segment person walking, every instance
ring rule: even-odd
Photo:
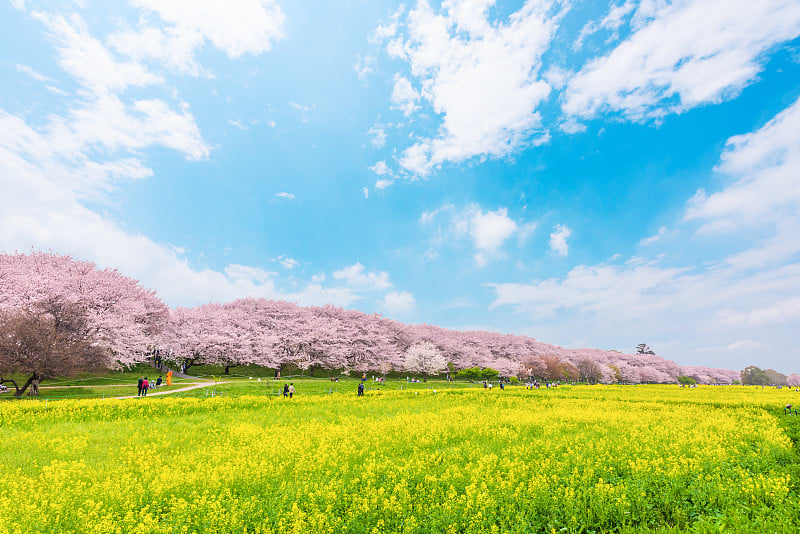
[[[149,383],[147,377],[144,377],[142,384],[142,396],[146,396],[147,394],[147,390],[149,386]]]
[[[290,385],[288,389],[289,396],[290,400],[292,398],[294,393],[295,393],[295,389],[292,382]]]
[[[357,390],[357,397],[364,396],[364,384],[359,382]]]
[[[138,380],[138,389],[137,396],[141,396],[142,394],[143,385],[144,377],[140,376],[140,377]]]
[[[172,379],[173,371],[171,370],[169,370],[166,376],[167,377],[166,382],[167,380],[167,386],[171,386],[172,384]]]
[[[284,384],[283,391],[283,396],[284,398],[288,397],[289,390],[289,386],[288,384]]]

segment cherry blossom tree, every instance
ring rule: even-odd
[[[590,359],[582,359],[576,366],[579,372],[580,379],[590,384],[599,382],[603,379],[602,365],[595,361]]]
[[[792,387],[796,387],[800,386],[800,374],[796,373],[793,373],[787,376],[787,384]]]
[[[12,378],[4,378],[0,372],[0,383],[11,383],[15,389],[15,396],[19,397],[30,387],[29,395],[38,395],[38,386],[42,380],[59,376],[71,376],[79,371],[102,367],[106,362],[104,351],[96,342],[83,310],[78,306],[50,300],[47,307],[42,306],[29,310],[0,310],[0,368],[8,371],[25,374],[29,377],[21,386]]]
[[[544,378],[550,381],[558,381],[564,377],[563,373],[564,369],[562,360],[557,355],[549,354],[542,357],[542,360],[544,364]]]
[[[544,363],[540,357],[534,355],[530,355],[521,363],[523,376],[530,378],[544,378],[545,376],[546,368]]]
[[[429,342],[425,341],[413,345],[406,350],[405,368],[409,371],[422,374],[425,382],[427,380],[428,375],[435,375],[444,370],[447,366],[447,361],[436,346]]]
[[[101,348],[103,353],[103,362],[105,366],[128,365],[144,360],[145,349],[157,339],[167,319],[168,309],[155,293],[140,286],[138,282],[112,269],[98,269],[94,264],[51,253],[33,252],[26,254],[0,254],[0,310],[38,317],[39,327],[31,329],[44,333],[49,330],[43,326],[48,322],[55,325],[58,316],[68,312],[74,319],[71,323],[84,325],[79,337],[84,341],[77,346]],[[95,352],[87,350],[68,352],[79,359],[84,353],[87,365],[95,365]],[[44,377],[51,373],[35,374]]]

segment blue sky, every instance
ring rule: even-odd
[[[751,363],[788,372],[800,369],[796,334],[800,305],[800,4],[788,0],[589,2],[454,0],[447,2],[334,2],[133,0],[129,3],[15,1],[0,6],[0,250],[50,249],[117,268],[154,289],[172,306],[259,296],[313,304],[330,303],[412,322],[524,334],[564,346],[632,350],[641,341],[678,363],[739,369]]]

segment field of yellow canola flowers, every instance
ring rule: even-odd
[[[798,457],[777,407],[800,398],[796,391],[736,387],[584,386],[546,390],[476,390],[389,392],[358,398],[353,395],[299,396],[291,400],[261,396],[31,402],[7,402],[0,405],[0,527],[4,532],[157,533],[220,532],[242,533],[515,532],[796,532],[800,521]]]

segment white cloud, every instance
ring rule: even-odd
[[[382,302],[382,308],[387,312],[391,314],[401,314],[411,311],[415,306],[415,299],[412,293],[405,291],[393,291],[386,294]]]
[[[250,129],[248,127],[237,120],[228,120],[228,124],[229,124],[244,131],[246,131]]]
[[[362,187],[362,192],[364,196],[365,200],[369,198],[369,189],[366,187]]]
[[[565,225],[557,225],[554,230],[550,235],[550,249],[562,256],[568,256],[568,247],[567,240],[572,234],[571,229]]]
[[[604,111],[615,111],[630,119],[639,120],[659,117],[671,112],[679,113],[705,103],[718,103],[738,94],[741,89],[753,81],[762,69],[762,54],[777,44],[795,38],[800,32],[800,4],[792,0],[766,0],[755,2],[748,0],[685,0],[672,3],[660,2],[643,2],[633,19],[634,33],[606,56],[589,62],[569,83],[565,93],[563,109],[567,115],[590,118]]]
[[[561,90],[564,87],[573,74],[573,73],[556,65],[551,65],[543,75],[543,77],[552,88]]]
[[[514,233],[518,228],[517,224],[513,220],[508,217],[507,208],[501,208],[495,211],[479,212],[474,214],[470,223],[470,232],[474,241],[474,245],[477,249],[487,251],[494,251],[501,247],[504,241]]]
[[[185,74],[197,75],[208,74],[198,64],[196,58],[199,49],[208,41],[233,59],[248,53],[256,55],[270,50],[274,42],[282,38],[285,15],[277,4],[270,0],[241,0],[228,4],[210,0],[133,0],[133,4],[149,15],[156,15],[166,26],[156,25],[151,17],[144,17],[140,28],[136,30],[126,30],[110,36],[109,41],[114,48],[136,60],[152,59],[163,62],[169,69]]]
[[[700,189],[689,203],[684,219],[704,222],[703,232],[733,231],[745,226],[758,226],[777,223],[797,218],[797,209],[800,204],[800,182],[797,178],[797,170],[800,166],[800,98],[756,132],[735,136],[729,139],[717,170],[725,175],[733,177],[733,181],[720,191],[710,194]]]
[[[164,102],[158,100],[138,101],[128,107],[115,96],[104,96],[71,110],[66,117],[50,116],[51,122],[40,132],[33,129],[21,118],[0,111],[0,146],[39,162],[43,172],[49,172],[86,194],[108,191],[109,184],[116,180],[145,178],[153,173],[136,156],[127,158],[126,153],[154,146],[163,146],[183,152],[190,160],[205,159],[210,149],[204,142],[189,110],[177,113],[169,109]],[[102,158],[106,154],[117,158],[108,160]]]
[[[391,96],[391,100],[395,105],[395,109],[401,110],[405,116],[408,116],[420,107],[416,104],[420,99],[420,95],[413,87],[410,81],[402,75],[395,75],[394,84]]]
[[[376,181],[375,186],[377,189],[382,190],[387,188],[393,185],[394,181],[390,179],[380,179]]]
[[[437,215],[443,212],[449,212],[454,209],[454,205],[450,204],[446,204],[429,212],[423,212],[420,217],[420,222],[422,225],[431,223]]]
[[[164,79],[151,73],[138,63],[117,61],[102,43],[90,35],[84,20],[79,15],[74,14],[67,18],[60,15],[54,16],[38,12],[33,15],[47,26],[57,47],[59,55],[59,63],[62,69],[74,77],[82,86],[96,94],[102,95],[112,91],[118,91],[130,86],[145,86],[161,83]]]
[[[390,21],[386,24],[381,24],[376,28],[371,37],[370,40],[375,43],[379,43],[391,38],[397,34],[399,23],[399,18],[405,10],[405,6],[401,4],[396,11],[390,14]]]
[[[337,306],[346,307],[363,298],[359,295],[349,288],[335,287],[323,287],[319,284],[311,283],[305,286],[302,290],[291,293],[285,293],[280,295],[275,298],[292,302],[307,306],[320,306],[332,304]]]
[[[576,50],[581,49],[586,38],[602,29],[606,29],[617,30],[623,23],[625,17],[632,12],[636,5],[632,0],[627,0],[619,5],[610,6],[611,8],[604,18],[600,21],[590,21],[583,27],[576,41],[572,47]]]
[[[108,39],[109,45],[121,54],[125,55],[137,62],[142,62],[148,60],[155,60],[164,64],[169,70],[182,74],[211,77],[213,76],[200,66],[195,57],[197,49],[201,47],[204,41],[203,36],[199,33],[185,29],[169,28],[144,27],[138,30],[128,30],[110,35]]]
[[[695,280],[682,269],[662,268],[651,262],[631,261],[624,265],[608,264],[575,267],[562,279],[551,279],[525,284],[511,283],[495,285],[496,298],[491,307],[513,305],[530,312],[537,317],[545,317],[557,312],[560,308],[574,309],[599,315],[608,314],[630,320],[644,306],[653,307],[654,296],[664,297],[665,301],[673,302],[674,297],[670,291],[674,285],[681,283],[689,284]]]
[[[719,321],[733,325],[759,326],[785,323],[796,324],[800,321],[800,297],[794,297],[777,301],[776,303],[752,309],[725,310],[716,314],[716,317]]]
[[[370,290],[388,289],[394,286],[389,280],[389,274],[386,272],[365,272],[364,265],[357,263],[353,265],[345,267],[333,273],[333,278],[337,280],[343,280],[348,286],[361,289]]]
[[[34,79],[41,82],[52,82],[53,80],[46,76],[34,70],[30,66],[19,64],[14,65],[18,71],[25,74]]]
[[[563,11],[558,11],[550,1],[530,1],[504,20],[489,21],[490,1],[453,0],[442,4],[442,12],[437,12],[424,0],[420,0],[406,18],[407,36],[401,41],[394,39],[387,48],[388,52],[408,62],[413,81],[397,74],[392,99],[409,116],[423,100],[442,119],[437,136],[422,138],[405,150],[400,160],[404,168],[413,174],[426,175],[435,167],[447,162],[457,162],[484,156],[501,157],[522,144],[540,144],[548,139],[536,108],[550,93],[550,85],[538,77],[542,54],[547,50]]]
[[[356,59],[356,63],[354,64],[354,68],[356,72],[359,79],[364,79],[370,74],[376,71],[377,59],[373,56],[367,55],[362,58],[359,54]]]
[[[675,231],[670,232],[665,226],[661,226],[658,230],[657,233],[652,236],[640,240],[639,245],[642,246],[649,246],[661,241],[662,241],[666,238],[676,235]]]
[[[285,16],[277,3],[271,0],[239,0],[233,3],[223,4],[214,0],[133,0],[134,4],[158,14],[162,20],[173,25],[178,31],[197,32],[233,59],[247,53],[256,55],[270,50],[273,42],[281,38]]]
[[[390,170],[385,161],[380,161],[373,165],[370,169],[376,174],[380,176],[390,174]]]
[[[296,196],[292,193],[284,192],[280,192],[275,194],[276,197],[285,199],[290,200],[294,200]]]
[[[284,256],[279,256],[278,261],[285,269],[290,270],[300,266],[300,264],[297,260]]]
[[[451,204],[445,204],[439,208],[421,214],[419,221],[421,225],[430,226],[442,214],[446,215],[442,223],[437,226],[431,242],[432,246],[439,247],[446,243],[456,239],[466,239],[471,242],[474,254],[473,259],[478,266],[484,266],[491,258],[503,256],[501,250],[504,244],[512,235],[517,234],[520,244],[535,231],[536,223],[530,223],[518,222],[509,217],[507,208],[499,208],[493,211],[489,210],[484,211],[478,204],[472,204],[458,210]],[[435,258],[438,254],[435,250],[431,250],[426,253],[428,257]]]
[[[372,146],[377,149],[382,148],[386,143],[386,133],[384,128],[376,125],[371,127],[367,132],[367,135],[370,136],[370,141]]]
[[[581,123],[573,117],[566,117],[561,120],[558,126],[564,132],[568,134],[572,134],[584,132],[587,129],[585,125]]]
[[[737,369],[753,363],[787,369],[791,366],[786,355],[795,353],[795,331],[785,325],[795,325],[800,318],[800,264],[771,267],[752,274],[725,267],[720,262],[698,268],[663,267],[653,262],[631,260],[623,265],[604,263],[592,266],[577,266],[564,277],[525,283],[495,284],[496,296],[491,308],[510,306],[533,317],[540,326],[537,335],[558,343],[573,339],[575,324],[581,325],[583,338],[589,339],[592,346],[617,346],[625,339],[632,346],[643,339],[659,339],[673,350],[659,354],[685,364],[701,362],[706,365]],[[743,336],[763,344],[760,349],[746,351],[732,360],[727,347]],[[771,347],[771,353],[765,353],[763,347]]]

